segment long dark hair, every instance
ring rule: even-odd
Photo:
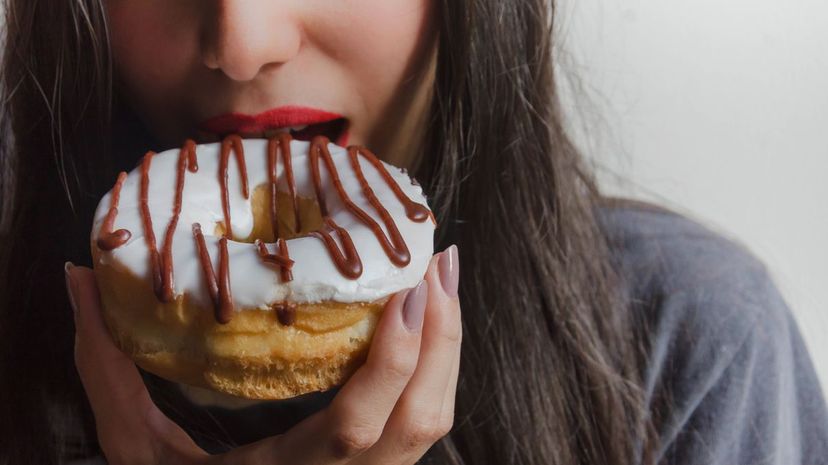
[[[436,463],[619,464],[646,462],[655,443],[640,388],[643,347],[622,292],[623,279],[612,270],[608,246],[596,217],[604,201],[582,159],[564,131],[553,70],[553,26],[555,11],[553,0],[439,0],[439,48],[427,142],[417,175],[429,194],[439,220],[438,247],[458,243],[462,266],[461,297],[464,309],[464,340],[454,430],[429,451]],[[71,319],[60,265],[66,260],[89,264],[89,231],[94,206],[113,180],[117,163],[111,155],[112,111],[116,98],[103,1],[32,2],[28,0],[7,0],[7,40],[0,79],[3,103],[0,107],[0,238],[3,242],[0,275],[0,463],[49,463],[95,451],[94,423],[73,365]]]

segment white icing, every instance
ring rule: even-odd
[[[282,282],[279,267],[263,263],[254,244],[228,241],[230,287],[235,309],[264,308],[275,301],[312,302],[331,300],[343,302],[371,301],[415,285],[422,279],[433,251],[433,223],[429,220],[420,223],[409,220],[401,203],[373,165],[359,156],[361,169],[376,196],[392,216],[411,254],[410,264],[400,268],[390,261],[373,232],[346,209],[335,190],[322,158],[320,164],[323,193],[330,215],[335,222],[348,230],[363,264],[363,274],[357,279],[349,279],[340,273],[321,239],[309,236],[287,240],[290,256],[294,261],[292,281]],[[197,145],[198,171],[185,173],[182,208],[172,244],[175,295],[188,294],[199,306],[213,306],[203,276],[191,224],[201,224],[214,269],[218,273],[219,237],[213,235],[214,225],[224,221],[219,180],[220,143]],[[111,251],[101,251],[99,262],[125,268],[135,275],[150,281],[149,253],[140,212],[141,167],[130,172],[122,187],[117,215],[112,230],[127,229],[133,234],[127,243]],[[240,174],[234,155],[228,159],[228,187],[231,223],[234,237],[248,237],[252,230],[253,218],[251,207],[252,194],[256,187],[268,183],[267,139],[247,139],[243,141],[251,198],[244,199]],[[172,216],[179,148],[156,154],[152,159],[149,174],[148,203],[158,250],[162,248],[168,223]],[[329,148],[344,188],[354,202],[382,226],[382,220],[364,195],[345,149],[329,143]],[[307,198],[315,197],[308,154],[309,142],[293,140],[291,144],[292,162],[297,195]],[[383,164],[404,193],[415,202],[426,205],[422,190],[399,168]],[[110,206],[111,191],[99,203],[92,232],[94,244]],[[278,190],[288,192],[287,183],[280,153],[276,171]],[[277,252],[276,244],[267,244],[271,252]]]

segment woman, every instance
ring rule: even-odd
[[[563,129],[552,69],[554,4],[539,0],[384,0],[275,2],[81,0],[51,3],[7,0],[7,40],[3,65],[2,150],[2,282],[0,454],[3,463],[54,463],[104,454],[113,463],[413,463],[424,455],[432,463],[620,464],[645,463],[814,463],[828,456],[825,402],[794,322],[761,264],[738,246],[685,219],[659,208],[603,198]],[[135,368],[112,345],[101,324],[94,281],[86,268],[68,266],[64,280],[60,266],[65,260],[87,265],[92,210],[119,170],[130,169],[147,149],[170,148],[186,137],[208,140],[198,123],[224,111],[259,112],[285,103],[321,106],[346,116],[351,142],[368,145],[388,161],[411,169],[424,187],[437,214],[439,251],[430,269],[421,348],[394,377],[386,365],[367,365],[337,392],[237,411],[198,407],[162,380],[144,373],[148,394]],[[437,321],[458,321],[462,301],[462,353],[459,330],[440,343]],[[384,318],[401,318],[403,294],[387,307]],[[391,340],[395,326],[386,323],[377,340]],[[456,298],[452,282],[460,262],[463,269]],[[385,354],[396,349],[388,342],[371,348]],[[353,394],[376,391],[381,403]]]

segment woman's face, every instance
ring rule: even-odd
[[[319,132],[342,144],[365,144],[392,162],[406,163],[412,155],[405,150],[419,131],[428,100],[434,52],[433,12],[430,0],[109,0],[107,4],[116,69],[128,102],[165,147],[178,146],[187,136],[202,142],[216,140],[225,133],[238,132],[251,138],[293,128],[296,138],[308,138]]]

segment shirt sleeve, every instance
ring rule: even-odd
[[[744,464],[771,465],[828,464],[828,415],[823,394],[813,366],[792,314],[762,265],[734,266],[732,259],[726,271],[717,273],[714,266],[707,269],[719,279],[702,281],[696,286],[688,286],[663,298],[653,345],[653,363],[650,369],[650,403],[660,440],[657,450],[658,463],[681,465],[711,464],[718,465]]]

